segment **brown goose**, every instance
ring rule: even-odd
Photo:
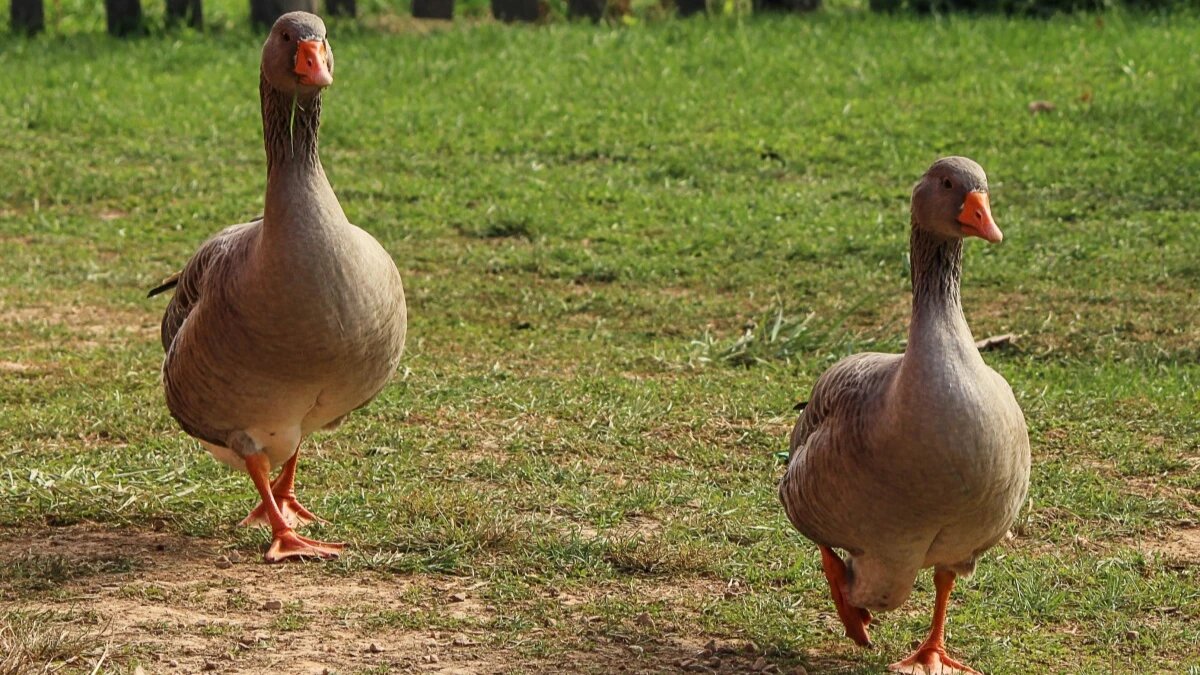
[[[1006,534],[1026,497],[1031,454],[1024,417],[1007,382],[982,361],[963,315],[959,295],[963,238],[974,236],[996,243],[1003,238],[990,213],[986,175],[977,162],[952,156],[934,163],[913,190],[911,213],[912,316],[906,350],[902,355],[863,353],[841,360],[820,377],[792,433],[789,465],[780,486],[780,496],[793,526],[820,546],[824,571],[847,636],[866,646],[870,612],[894,609],[907,599],[919,569],[935,567],[936,603],[930,636],[911,656],[890,666],[894,672],[977,672],[947,656],[944,644],[944,625],[949,596],[957,575],[970,575],[978,557]],[[834,547],[848,551],[850,563],[844,564]]]
[[[344,546],[300,537],[292,528],[317,519],[295,499],[293,485],[301,438],[317,429],[330,428],[376,396],[397,369],[406,335],[406,307],[400,275],[390,256],[371,235],[349,223],[327,179],[316,149],[323,88],[332,83],[333,59],[322,20],[313,15],[295,11],[277,19],[262,51],[260,91],[268,171],[264,213],[260,219],[229,227],[204,243],[180,272],[150,294],[176,288],[162,321],[163,379],[169,409],[182,428],[197,439],[218,459],[249,474],[263,501],[241,524],[269,524],[273,541],[264,558],[271,563],[290,557],[336,557]],[[270,483],[269,471],[283,465],[279,476]]]

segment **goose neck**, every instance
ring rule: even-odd
[[[311,172],[320,166],[318,151],[318,135],[321,113],[321,96],[301,97],[291,96],[272,88],[264,75],[260,81],[260,94],[265,145],[267,157],[268,177],[280,172]]]

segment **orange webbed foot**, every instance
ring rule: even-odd
[[[956,674],[981,675],[979,672],[949,657],[945,648],[945,625],[948,608],[949,597],[955,584],[956,574],[951,570],[939,568],[935,570],[934,579],[936,591],[935,609],[929,637],[923,642],[911,656],[889,666],[889,671],[919,675],[951,675]]]
[[[276,495],[275,499],[279,509],[286,523],[291,527],[296,528],[314,522],[328,525],[328,521],[317,516],[300,504],[293,493],[292,495]],[[270,527],[270,522],[268,518],[268,507],[264,502],[253,510],[240,522],[238,526],[248,526],[257,525]]]
[[[271,546],[264,556],[264,560],[269,563],[281,562],[291,557],[304,558],[333,559],[339,557],[346,544],[323,542],[300,536],[289,528],[279,532],[274,536]]]
[[[871,620],[871,613],[864,608],[854,607],[849,602],[847,571],[844,562],[830,547],[821,546],[822,566],[830,587],[832,597],[839,617],[845,628],[847,636],[861,646],[872,646],[866,629]]]
[[[983,675],[977,671],[949,657],[943,646],[932,646],[922,645],[908,658],[890,665],[889,670],[893,672],[917,675],[953,675],[957,674],[974,675]]]

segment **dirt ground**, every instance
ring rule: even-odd
[[[696,637],[670,635],[649,645],[593,644],[588,649],[531,659],[510,646],[489,644],[483,632],[410,629],[369,620],[382,612],[414,610],[414,598],[429,597],[429,592],[454,599],[448,610],[452,617],[487,618],[497,610],[474,596],[478,583],[452,577],[386,575],[375,573],[335,574],[316,564],[266,565],[238,553],[222,552],[217,541],[185,537],[170,532],[114,529],[82,524],[32,531],[0,530],[0,560],[58,560],[56,569],[67,579],[60,586],[31,594],[0,591],[0,611],[51,611],[97,636],[96,645],[72,664],[88,673],[95,664],[129,673],[137,663],[148,673],[267,673],[435,672],[440,673],[559,672],[802,672],[803,668],[777,667],[748,645],[707,643]],[[563,593],[558,599],[566,607],[579,606],[583,599]],[[671,593],[720,592],[716,589],[673,589]],[[663,589],[644,589],[651,596]],[[89,570],[75,576],[72,568]]]

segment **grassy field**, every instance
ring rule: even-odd
[[[249,480],[216,463],[170,421],[160,392],[157,323],[164,302],[143,295],[217,228],[260,213],[264,173],[257,95],[258,38],[239,28],[117,42],[92,34],[3,41],[0,50],[0,558],[0,674],[66,662],[63,672],[197,672],[575,671],[804,668],[811,672],[877,672],[926,633],[933,596],[927,573],[906,607],[883,617],[869,651],[842,638],[813,546],[790,529],[774,494],[794,410],[822,369],[854,350],[900,350],[908,316],[907,203],[911,184],[936,156],[966,153],[988,169],[1002,246],[968,245],[963,300],[976,337],[1014,331],[1016,347],[984,355],[1013,384],[1030,424],[1034,458],[1031,499],[1013,538],[990,553],[955,595],[949,621],[951,651],[987,673],[1200,672],[1200,319],[1200,194],[1200,18],[1108,15],[1049,20],[880,18],[845,9],[799,18],[646,21],[626,29],[561,24],[532,29],[473,22],[438,31],[332,24],[338,83],[326,96],[322,157],[347,214],[393,252],[409,291],[411,341],[399,377],[372,406],[307,444],[297,486],[308,507],[333,521],[315,535],[352,544],[340,562],[269,567],[257,563],[267,535],[233,526],[257,502]],[[1057,107],[1034,116],[1026,105],[1041,98]]]

